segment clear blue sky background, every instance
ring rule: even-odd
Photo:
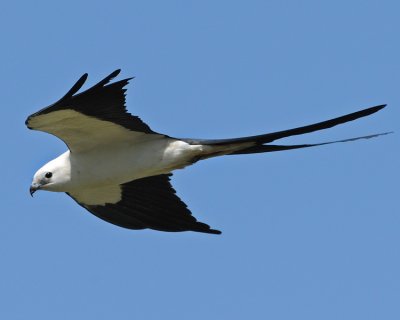
[[[0,13],[1,42],[0,59],[2,166],[0,244],[0,319],[190,319],[400,319],[400,212],[399,208],[400,26],[398,1],[70,1],[15,1],[2,3]],[[28,115],[60,98],[84,72],[89,72],[89,86],[117,68],[123,68],[122,77],[137,76],[129,86],[128,108],[157,131],[180,137],[222,138],[257,134],[311,123],[387,102],[388,108],[371,117],[325,131],[289,139],[285,142],[309,143],[386,131],[398,133],[372,140],[278,153],[219,158],[199,163],[175,174],[173,182],[178,192],[198,218],[223,231],[221,236],[190,233],[135,232],[115,227],[94,217],[63,194],[38,192],[32,200],[28,190],[34,172],[43,164],[65,150],[63,143],[52,136],[27,130],[23,122]]]

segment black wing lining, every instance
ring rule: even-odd
[[[206,224],[198,221],[191,213],[184,202],[181,201],[170,183],[170,177],[173,174],[164,174],[135,180],[121,185],[122,189],[122,199],[118,202],[114,204],[96,205],[87,205],[80,203],[74,198],[80,205],[99,218],[118,226],[130,229],[151,229],[170,232],[191,231],[214,234],[220,234],[221,231],[212,229]]]
[[[125,79],[109,84],[107,84],[121,72],[119,68],[95,85],[83,92],[76,94],[83,85],[87,79],[88,75],[86,72],[63,97],[53,104],[29,116],[25,122],[29,129],[35,129],[29,126],[30,119],[42,115],[61,110],[66,110],[70,109],[81,113],[85,115],[97,118],[101,120],[113,122],[126,128],[133,131],[137,131],[147,133],[156,133],[138,117],[127,112],[125,104],[126,89],[124,88],[132,78]]]

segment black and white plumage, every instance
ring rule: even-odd
[[[179,139],[155,132],[139,118],[128,113],[125,106],[125,87],[131,79],[125,79],[110,84],[110,81],[119,74],[120,70],[116,70],[100,82],[84,92],[77,93],[87,79],[87,74],[83,75],[71,89],[57,102],[29,116],[26,122],[28,128],[53,134],[65,142],[69,150],[40,168],[34,176],[30,189],[31,194],[38,190],[65,192],[84,208],[103,220],[127,229],[152,229],[164,231],[193,231],[217,234],[222,232],[210,228],[207,224],[198,222],[184,203],[179,198],[169,182],[172,170],[183,168],[200,160],[216,156],[279,151],[375,137],[383,134],[378,134],[343,140],[314,144],[292,145],[270,145],[273,141],[290,136],[303,134],[328,128],[372,114],[382,109],[385,105],[376,106],[337,118],[303,127],[255,136],[230,139],[211,140],[191,139]]]

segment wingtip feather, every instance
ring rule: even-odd
[[[118,76],[121,71],[121,69],[118,69],[114,71],[102,80],[97,84],[96,83],[95,87],[103,86],[108,83],[113,79]]]
[[[79,79],[72,87],[60,100],[60,101],[64,99],[72,96],[77,92],[79,91],[86,81],[88,77],[88,73],[84,73]]]

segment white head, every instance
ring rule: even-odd
[[[61,155],[57,158],[49,162],[39,169],[34,175],[32,183],[30,187],[30,193],[31,195],[38,190],[42,190],[59,192],[63,192],[67,191],[67,186],[70,181],[71,177],[71,171],[69,159],[69,150],[67,152]]]

